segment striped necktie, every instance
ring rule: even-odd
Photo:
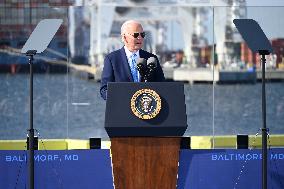
[[[138,78],[138,74],[137,71],[138,71],[136,67],[136,59],[137,55],[135,53],[131,55],[130,58],[130,66],[131,72],[134,82],[139,82]]]

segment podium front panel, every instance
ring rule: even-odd
[[[105,129],[110,137],[121,136],[182,136],[187,128],[187,119],[183,83],[175,82],[155,82],[141,83],[115,82],[113,83],[108,83],[107,101],[106,105],[105,124]],[[152,89],[161,97],[161,109],[158,115],[151,119],[140,119],[131,111],[131,99],[136,92],[141,89]]]

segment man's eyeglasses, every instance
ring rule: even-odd
[[[134,37],[134,38],[138,38],[139,34],[141,34],[139,35],[143,38],[145,38],[145,34],[146,36],[145,32],[140,32],[142,33],[136,32],[132,34],[128,33],[130,35]]]

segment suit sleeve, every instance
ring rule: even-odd
[[[104,60],[104,65],[101,78],[101,81],[100,94],[103,99],[106,100],[107,96],[107,83],[109,82],[113,82],[114,80],[114,74],[110,58],[108,57],[110,56],[106,56]]]
[[[165,80],[164,74],[158,59],[156,55],[155,57],[157,60],[157,66],[155,75],[155,79],[153,79],[157,82],[164,82]]]

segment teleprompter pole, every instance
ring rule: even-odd
[[[266,97],[265,78],[265,64],[266,62],[265,55],[269,55],[269,52],[266,50],[259,50],[259,53],[261,57],[262,69],[262,189],[267,189],[267,132],[268,130],[266,126]]]
[[[30,50],[26,52],[26,56],[29,56],[30,74],[30,97],[29,101],[30,107],[30,114],[29,116],[30,120],[29,139],[29,178],[29,187],[30,189],[34,189],[34,137],[33,118],[33,57],[36,53],[36,50]]]

